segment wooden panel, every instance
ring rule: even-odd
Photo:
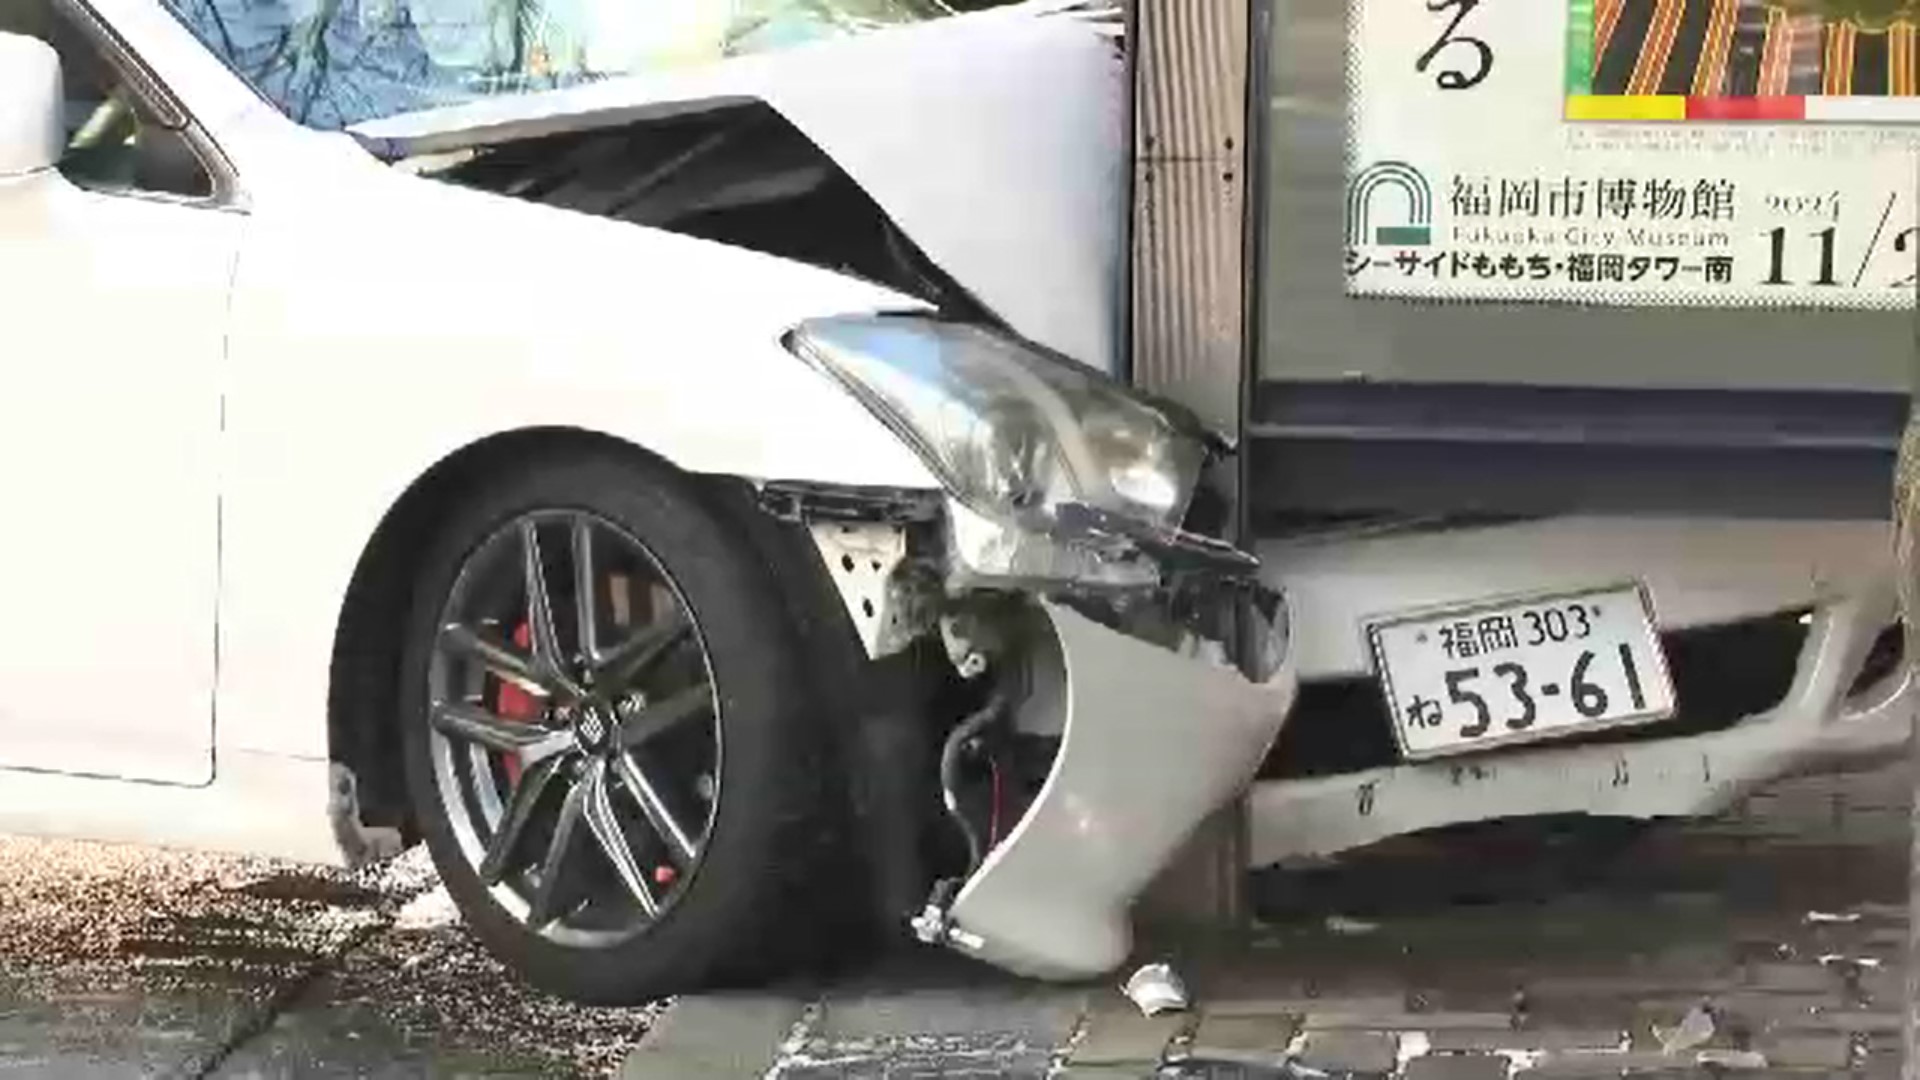
[[[1237,160],[1244,140],[1248,64],[1249,0],[1138,0],[1136,24],[1136,152],[1141,158]]]
[[[1245,314],[1242,229],[1243,187],[1217,162],[1183,160],[1138,163],[1135,176],[1133,326],[1134,382],[1184,404],[1226,431],[1238,430],[1238,400]]]
[[[1246,177],[1250,22],[1253,0],[1134,0],[1131,39],[1134,52],[1134,188],[1132,222],[1131,349],[1133,379],[1138,385],[1187,405],[1222,430],[1238,434],[1241,424],[1241,390],[1247,320]],[[1140,900],[1136,912],[1148,926],[1201,925],[1229,929],[1246,918],[1246,825],[1243,801],[1236,800],[1210,818]]]
[[[1226,430],[1237,431],[1245,322],[1245,247],[1246,117],[1250,0],[1137,0],[1134,27],[1135,156],[1132,270],[1132,357],[1135,382],[1186,404]]]

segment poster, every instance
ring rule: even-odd
[[[1869,309],[1912,308],[1920,231],[1915,189],[1920,160],[1919,0],[1352,0],[1345,276],[1350,295],[1631,305],[1776,306]]]

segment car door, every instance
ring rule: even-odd
[[[215,154],[101,29],[56,0],[0,0],[0,29],[49,40],[62,59],[70,144],[60,170],[0,181],[0,626],[0,766],[183,784],[206,783],[212,775],[218,525],[216,450],[221,420],[221,370],[228,292],[244,216],[228,205]]]

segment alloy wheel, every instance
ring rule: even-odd
[[[442,610],[429,676],[430,750],[439,798],[467,863],[501,906],[530,930],[561,944],[600,946],[626,941],[656,923],[684,893],[700,865],[718,805],[721,769],[721,732],[711,662],[686,598],[643,544],[615,524],[585,511],[555,510],[523,514],[496,531],[465,558]]]

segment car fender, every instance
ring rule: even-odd
[[[365,159],[294,192],[275,185],[258,198],[235,285],[224,422],[219,746],[318,758],[326,754],[325,707],[335,627],[355,567],[381,520],[415,481],[452,453],[503,432],[556,427],[600,434],[638,446],[689,472],[860,486],[931,489],[938,485],[917,456],[850,395],[784,349],[782,332],[808,315],[919,308],[920,304],[865,284],[760,254],[408,177]]]

